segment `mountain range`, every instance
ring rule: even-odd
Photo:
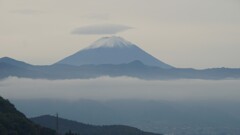
[[[134,44],[119,37],[112,36],[114,37],[108,37],[102,38],[96,41],[88,47],[73,54],[51,65],[33,65],[20,61],[7,57],[0,58],[0,80],[11,76],[27,78],[56,79],[77,79],[75,78],[84,79],[95,78],[103,76],[108,76],[112,77],[125,76],[148,80],[169,79],[236,79],[240,79],[240,69],[236,68],[212,68],[199,70],[190,68],[177,68],[163,62],[154,57],[138,47]]]

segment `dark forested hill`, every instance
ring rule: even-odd
[[[12,104],[7,100],[3,99],[0,95],[0,135],[55,135],[55,131],[47,128],[44,128],[38,125],[33,123],[33,122],[26,118],[24,114],[23,114],[17,110],[16,109],[13,104]]]
[[[65,133],[69,131],[72,131],[73,133],[77,133],[81,135],[161,135],[159,134],[151,133],[142,131],[136,128],[127,126],[119,125],[103,126],[99,126],[89,125],[81,123],[74,121],[68,120],[61,118],[59,118],[59,129],[61,133]],[[39,125],[44,126],[53,129],[56,127],[56,118],[53,116],[47,115],[46,115],[30,119]]]

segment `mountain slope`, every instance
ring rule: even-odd
[[[81,123],[74,121],[68,120],[61,118],[59,118],[59,128],[61,133],[65,133],[71,130],[72,132],[79,133],[82,135],[161,135],[159,134],[151,133],[142,131],[136,128],[131,127],[127,126],[120,125],[104,126],[99,126],[89,125]],[[42,116],[30,119],[36,123],[49,128],[54,129],[56,124],[56,118],[52,116],[48,115],[44,115],[46,116]]]
[[[57,64],[65,64],[78,66],[85,65],[94,64],[92,65],[109,64],[123,64],[138,60],[149,66],[155,66],[166,69],[173,68],[173,67],[157,59],[144,51],[135,45],[127,41],[120,37],[116,37],[115,36],[111,37],[108,37],[102,38],[93,43],[90,47],[83,49],[76,53],[57,62]]]
[[[47,128],[43,128],[35,124],[29,120],[20,112],[15,109],[14,105],[13,105],[8,101],[0,97],[0,135],[53,135],[56,133],[52,130]]]
[[[1,58],[0,59],[0,63],[7,63],[17,67],[24,68],[28,68],[33,66],[24,62],[13,59],[9,57],[3,57]]]

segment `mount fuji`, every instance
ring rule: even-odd
[[[86,65],[94,65],[109,64],[113,64],[115,65],[120,64],[124,64],[129,63],[135,61],[140,61],[144,64],[150,66],[154,66],[159,67],[165,69],[169,69],[173,68],[173,67],[159,60],[146,52],[140,48],[136,45],[120,37],[114,36],[110,37],[105,37],[98,40],[93,43],[88,47],[82,50],[81,50],[74,54],[63,59],[56,63],[57,64],[61,64],[77,66]]]

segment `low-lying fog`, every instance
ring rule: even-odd
[[[170,134],[183,135],[199,135],[206,134],[213,135],[226,133],[235,135],[240,134],[240,115],[240,80],[190,80],[148,81],[125,77],[115,78],[104,77],[95,79],[85,80],[75,79],[77,80],[51,80],[10,78],[0,81],[0,95],[8,99],[22,112],[29,117],[33,117],[48,114],[54,115],[57,111],[61,117],[90,124],[121,124],[133,126],[148,131]]]
[[[6,98],[13,99],[52,99],[75,100],[83,99],[100,100],[125,99],[133,99],[156,100],[166,100],[170,101],[183,100],[240,100],[240,80],[176,80],[164,81],[160,80],[154,81],[148,81],[125,77],[114,78],[104,77],[95,79],[83,80],[79,79],[71,80],[45,80],[22,79],[13,77],[0,81],[0,95]]]

